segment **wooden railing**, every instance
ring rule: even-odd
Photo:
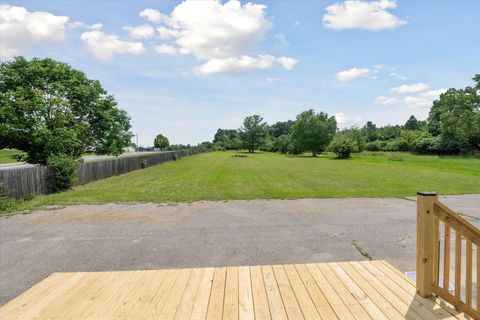
[[[480,230],[449,208],[440,202],[436,194],[431,192],[418,192],[417,197],[417,267],[416,284],[418,294],[424,297],[428,297],[434,294],[443,299],[465,313],[480,320],[480,282],[478,278],[480,274]],[[454,239],[454,246],[450,245]],[[453,282],[453,289],[449,286]]]

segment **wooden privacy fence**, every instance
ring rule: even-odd
[[[478,278],[480,274],[480,230],[439,201],[436,193],[420,192],[417,196],[417,270],[416,283],[418,293],[425,298],[434,294],[455,306],[455,307],[476,319],[480,319],[480,282]],[[454,283],[453,289],[450,291],[450,282]]]
[[[99,180],[126,173],[172,160],[206,151],[204,148],[192,148],[176,151],[162,152],[104,159],[100,159],[95,161],[83,161],[78,164],[76,185],[80,185]],[[24,167],[20,166],[6,169],[0,170],[0,183],[2,183],[6,193],[11,199],[20,199],[32,195],[49,194],[48,181],[49,169],[44,166],[38,166]]]

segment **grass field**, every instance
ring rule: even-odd
[[[17,162],[16,160],[12,158],[12,155],[17,154],[21,154],[22,152],[17,150],[3,149],[1,149],[0,152],[0,164],[13,163]]]
[[[434,190],[442,194],[480,193],[480,158],[424,156],[398,153],[379,153],[355,155],[351,160],[338,160],[327,157],[314,158],[308,157],[287,157],[279,154],[265,153],[249,154],[245,157],[232,157],[233,152],[214,152],[195,156],[145,169],[78,187],[71,191],[47,196],[39,196],[31,201],[25,202],[23,206],[32,208],[41,206],[78,203],[139,202],[172,202],[209,200],[272,198],[339,197],[404,197],[414,195],[417,190]]]

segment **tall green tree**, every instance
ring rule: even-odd
[[[272,130],[272,135],[275,137],[279,137],[283,135],[289,135],[291,132],[294,121],[290,120],[282,122],[277,122],[271,126]]]
[[[223,129],[219,128],[214,136],[213,143],[215,143],[220,141],[225,140],[225,137],[231,140],[235,139],[238,135],[238,131],[235,129]]]
[[[375,124],[371,121],[367,121],[367,122],[363,128],[362,129],[362,130],[365,134],[367,142],[375,141],[377,138],[377,132],[378,130]]]
[[[98,81],[88,79],[83,72],[73,69],[69,65],[50,59],[33,59],[29,61],[22,57],[17,57],[13,60],[0,63],[0,148],[14,148],[27,152],[27,162],[45,164],[50,155],[65,154],[75,159],[87,151],[103,154],[119,155],[130,143],[130,120],[125,111],[119,109],[113,96],[108,94]]]
[[[221,147],[226,150],[230,150],[234,149],[237,150],[241,148],[241,140],[239,136],[239,132],[235,129],[223,129],[219,128],[216,133],[213,140],[213,143]]]
[[[301,114],[297,115],[295,123],[293,126],[291,140],[297,150],[306,151],[310,151],[314,157],[323,152],[332,140],[337,129],[335,117],[333,116],[329,117],[328,114],[321,112],[316,114],[312,108],[310,110],[302,112]]]
[[[468,86],[463,89],[457,89],[451,88],[441,95],[439,99],[434,102],[429,114],[428,121],[428,130],[434,136],[440,136],[440,147],[443,152],[448,153],[456,153],[460,152],[465,153],[480,152],[480,73],[473,78],[475,86]]]
[[[382,141],[386,141],[398,138],[400,137],[402,126],[398,125],[387,125],[378,129],[377,130],[376,135],[377,139]]]
[[[418,121],[414,115],[411,115],[409,119],[406,122],[404,126],[405,129],[408,130],[417,130],[418,128]]]
[[[262,144],[265,138],[266,134],[266,124],[262,122],[263,118],[258,115],[253,115],[245,118],[243,122],[243,127],[239,129],[241,139],[243,143],[250,153],[254,153],[257,148]]]
[[[154,142],[154,148],[157,148],[161,150],[164,150],[168,148],[170,144],[168,138],[162,134],[159,134],[155,137]]]
[[[290,136],[285,134],[275,138],[275,139],[273,143],[274,145],[275,151],[279,152],[286,155],[289,149],[290,141]]]

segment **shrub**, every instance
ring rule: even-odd
[[[212,148],[213,151],[226,151],[225,147],[222,146],[221,143],[215,143]]]
[[[288,153],[292,155],[298,155],[302,154],[303,150],[296,144],[294,142],[290,142],[288,146]]]
[[[342,159],[346,159],[350,158],[351,153],[356,152],[358,152],[358,145],[356,141],[346,136],[337,134],[332,141],[329,146],[328,150],[335,153],[337,158]]]
[[[148,162],[147,158],[142,158],[141,163],[141,169],[143,169],[147,167],[148,166]]]
[[[7,194],[3,184],[1,182],[0,184],[0,212],[4,211],[8,211],[14,209],[16,206],[16,202],[10,199],[9,198]]]
[[[380,141],[371,141],[373,142],[369,142],[365,145],[365,149],[372,152],[379,151],[383,148],[382,147],[379,142]]]
[[[290,141],[290,137],[287,135],[282,135],[274,139],[274,141],[275,151],[283,154],[287,154],[289,147]]]
[[[73,183],[76,178],[76,162],[74,158],[68,155],[62,154],[58,154],[54,155],[50,155],[47,161],[47,166],[49,170],[48,184],[50,189],[54,192],[64,191],[72,187]]]
[[[400,151],[400,147],[401,143],[399,140],[390,140],[392,141],[388,141],[382,149],[384,151]]]
[[[430,137],[424,137],[417,139],[414,143],[412,147],[412,151],[419,153],[436,153],[440,152],[441,147],[440,144],[440,140],[438,137],[434,137],[428,136]]]

